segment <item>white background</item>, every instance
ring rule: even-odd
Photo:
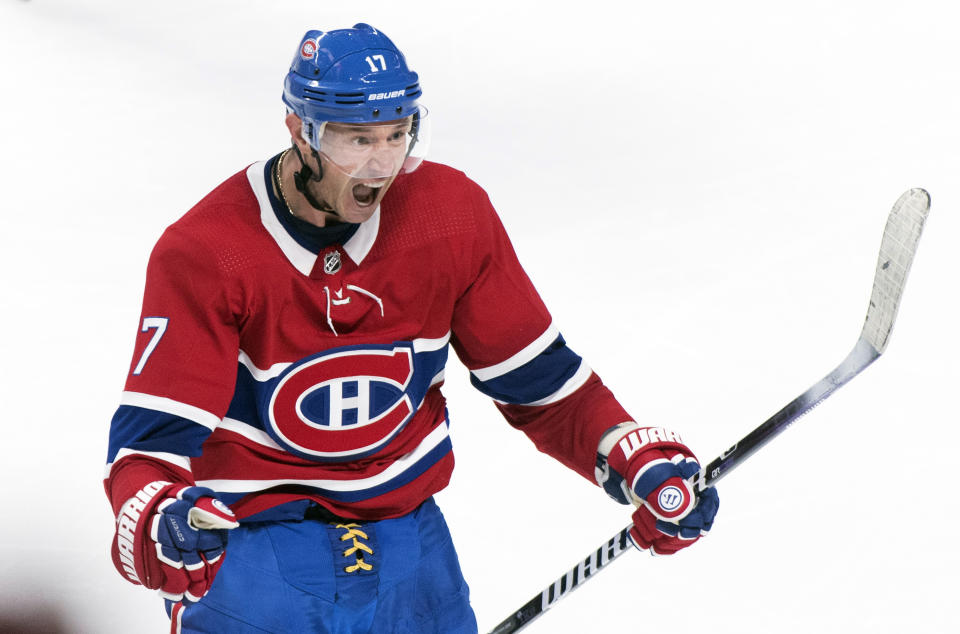
[[[3,442],[0,469],[0,618],[41,612],[70,632],[162,632],[166,622],[157,596],[123,582],[108,559],[112,519],[100,485],[109,423],[129,367],[147,255],[162,230],[228,175],[285,147],[281,81],[304,30],[370,22],[392,37],[421,77],[434,125],[433,159],[461,168],[489,191],[526,267],[572,347],[586,358],[639,421],[678,429],[706,462],[832,369],[852,347],[862,325],[885,215],[902,190],[928,188],[934,202],[891,344],[883,358],[719,485],[722,506],[712,535],[672,559],[629,553],[537,621],[528,632],[958,632],[955,479],[960,420],[954,396],[960,387],[956,245],[960,239],[960,16],[946,1],[596,2],[556,10],[554,3],[492,2],[192,2],[138,3],[115,0],[0,0],[0,130]],[[540,453],[468,385],[465,369],[453,360],[446,376],[458,469],[440,501],[454,532],[482,630],[489,629],[627,523],[628,511]]]

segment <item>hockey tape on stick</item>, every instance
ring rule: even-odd
[[[914,188],[901,195],[890,212],[883,234],[873,286],[864,326],[854,348],[834,370],[763,423],[702,469],[693,479],[698,491],[713,485],[745,460],[865,369],[885,351],[895,320],[906,281],[930,206],[930,196],[924,189]],[[610,540],[494,628],[490,634],[509,634],[522,629],[620,555],[629,550],[629,532],[632,525],[628,525]]]

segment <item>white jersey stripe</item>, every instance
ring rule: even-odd
[[[239,353],[239,362],[249,370],[254,379],[260,382],[267,381],[280,375],[292,363],[277,363],[266,369],[262,369],[256,366],[247,354],[242,349]]]
[[[503,362],[487,367],[473,370],[472,374],[480,381],[488,381],[508,373],[531,361],[544,351],[560,334],[557,328],[552,324],[536,339],[520,351]]]
[[[109,477],[113,465],[125,457],[133,455],[145,456],[154,459],[169,463],[190,472],[191,468],[190,458],[188,457],[166,452],[160,452],[142,451],[125,448],[118,452],[113,462],[106,465],[105,474],[105,478]]]
[[[451,335],[449,331],[442,337],[434,339],[421,338],[413,340],[413,348],[415,353],[438,351],[444,348],[449,342]]]
[[[218,416],[200,408],[167,398],[138,392],[124,391],[121,396],[120,404],[148,409],[178,416],[199,424],[212,430],[218,426],[221,420]]]
[[[371,477],[353,480],[303,479],[244,480],[236,479],[222,479],[197,481],[197,486],[205,486],[222,493],[245,493],[264,490],[283,485],[298,485],[339,492],[358,492],[384,484],[400,476],[436,447],[448,438],[449,434],[446,423],[441,423],[423,439],[416,449],[395,461],[381,472]]]
[[[233,432],[259,445],[280,451],[285,451],[264,431],[237,419],[229,418],[225,418],[218,429]]]

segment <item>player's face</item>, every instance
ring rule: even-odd
[[[343,221],[357,223],[368,219],[377,208],[386,192],[403,165],[410,139],[411,118],[407,118],[383,124],[351,124],[329,123],[325,126],[320,146],[320,156],[323,163],[323,178],[316,186],[318,195],[339,213]]]

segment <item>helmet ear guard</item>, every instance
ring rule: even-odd
[[[327,123],[326,121],[314,121],[307,119],[302,119],[301,136],[310,146],[319,151],[319,140],[322,136]]]
[[[421,105],[413,115],[411,122],[411,128],[409,132],[410,142],[402,171],[409,173],[418,168],[428,154],[431,137],[429,111]]]

